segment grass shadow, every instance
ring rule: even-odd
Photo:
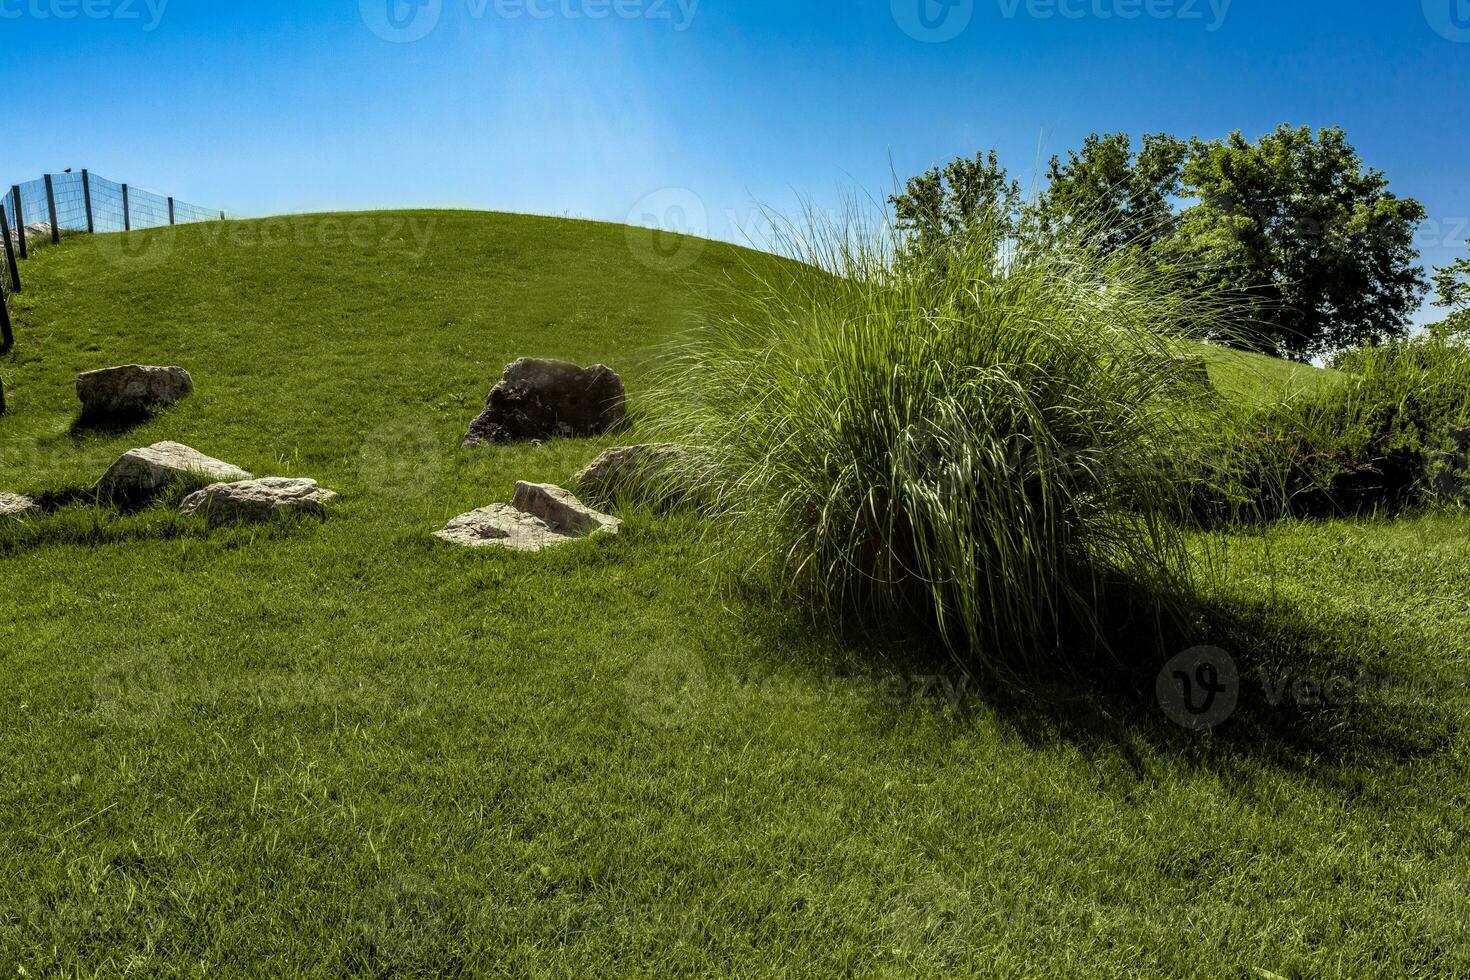
[[[106,437],[124,435],[157,418],[158,412],[137,412],[120,414],[112,413],[93,413],[83,412],[70,424],[69,433],[75,442],[91,437]]]
[[[769,665],[771,670],[795,670],[810,677],[874,677],[897,682],[896,696],[870,700],[879,722],[887,727],[906,725],[914,706],[947,711],[963,726],[982,711],[998,719],[1028,745],[1039,747],[1064,741],[1090,754],[1119,753],[1142,774],[1148,754],[1176,756],[1203,767],[1227,767],[1232,759],[1249,758],[1290,772],[1330,781],[1355,764],[1404,765],[1449,748],[1459,727],[1458,698],[1470,699],[1470,684],[1415,675],[1413,651],[1385,649],[1376,642],[1382,627],[1366,621],[1326,626],[1289,604],[1229,599],[1196,602],[1191,622],[1160,624],[1147,615],[1148,599],[1119,584],[1117,641],[1112,655],[1098,651],[1050,669],[1019,669],[1003,677],[978,672],[948,652],[940,637],[913,621],[878,623],[857,617],[834,619],[793,612],[753,617],[771,649],[783,657],[805,648],[785,640],[799,616],[804,630],[824,631],[833,637],[832,659]],[[736,589],[742,604],[770,607],[771,595],[747,582]],[[1209,700],[1211,682],[1229,687]],[[1181,673],[1194,685],[1183,691]]]

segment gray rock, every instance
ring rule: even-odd
[[[149,447],[131,450],[120,458],[99,481],[98,490],[103,496],[137,499],[151,497],[178,479],[192,475],[218,482],[233,482],[251,479],[251,474],[237,467],[205,455],[189,447],[173,442],[160,442]]]
[[[619,520],[591,509],[566,490],[552,485],[518,482],[512,504],[518,511],[535,516],[554,529],[580,535],[585,535],[607,530],[615,531],[622,525]]]
[[[321,488],[315,480],[268,477],[255,480],[215,484],[188,496],[179,507],[186,514],[204,514],[212,527],[234,522],[263,522],[288,513],[300,513],[326,517],[326,504],[339,498],[335,492]]]
[[[601,435],[619,425],[626,416],[626,397],[622,379],[603,364],[584,369],[572,364],[553,360],[520,359],[507,367],[499,383],[490,393],[484,412],[472,423],[463,443],[468,446],[489,443],[505,443]]]
[[[29,517],[39,514],[40,508],[31,498],[21,495],[4,492],[0,492],[0,519]]]
[[[496,504],[456,517],[434,536],[451,543],[475,548],[490,547],[529,552],[534,552],[596,534],[616,534],[622,525],[620,521],[587,508],[564,489],[547,486],[522,483],[518,485],[515,505]]]
[[[679,447],[669,444],[649,444],[612,448],[603,453],[576,476],[575,482],[578,492],[598,500],[615,501],[626,495],[657,491],[666,479],[672,464],[682,455]]]
[[[91,417],[123,416],[144,414],[183,399],[193,393],[193,380],[184,368],[135,365],[127,365],[84,373],[77,379],[77,394],[83,405],[83,415]]]

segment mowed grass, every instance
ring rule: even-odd
[[[979,689],[921,642],[851,637],[721,583],[695,516],[630,513],[625,534],[537,556],[459,552],[429,537],[450,516],[509,497],[516,479],[564,481],[611,439],[463,452],[457,442],[506,362],[523,354],[606,362],[628,378],[635,408],[655,351],[713,303],[737,302],[745,253],[589,223],[464,212],[305,217],[72,240],[35,256],[15,308],[19,345],[0,362],[13,414],[0,420],[0,489],[39,493],[87,486],[126,448],[171,438],[264,475],[308,475],[345,494],[329,521],[211,532],[162,508],[124,516],[79,503],[0,533],[0,971],[29,975],[332,976],[548,975],[1255,977],[1447,976],[1470,970],[1470,869],[1465,676],[1470,624],[1470,520],[1456,514],[1283,526],[1220,541],[1210,588],[1239,630],[1198,640],[1237,651],[1245,674],[1240,711],[1211,735],[1172,727],[1147,689],[1099,694],[1060,688],[1027,701]],[[131,433],[74,432],[76,372],[132,361],[189,367],[198,394]]]

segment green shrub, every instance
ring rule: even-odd
[[[1228,511],[1234,517],[1326,516],[1374,510],[1393,510],[1438,499],[1461,499],[1470,484],[1466,477],[1466,451],[1470,444],[1470,350],[1460,338],[1431,334],[1355,349],[1339,356],[1333,364],[1343,375],[1337,381],[1249,411],[1224,432],[1211,466],[1195,485],[1195,510],[1217,516]]]
[[[981,227],[939,252],[901,252],[895,239],[853,223],[787,239],[799,261],[763,275],[760,290],[739,309],[713,317],[674,358],[653,404],[660,436],[690,449],[678,479],[708,504],[709,522],[741,569],[764,575],[786,595],[821,610],[875,613],[932,626],[951,649],[998,673],[1066,663],[1068,659],[1113,649],[1126,624],[1155,623],[1182,614],[1191,567],[1177,522],[1200,403],[1210,398],[1207,378],[1158,324],[1196,322],[1207,312],[1160,272],[1123,254],[1101,259],[1086,241],[1011,241],[998,250],[996,229]]]

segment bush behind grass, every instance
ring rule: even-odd
[[[1300,389],[1288,397],[1239,410],[1218,433],[1211,466],[1194,480],[1195,511],[1213,518],[1268,520],[1288,516],[1311,517],[1336,516],[1463,499],[1468,488],[1466,451],[1470,446],[1470,349],[1462,338],[1433,333],[1350,350],[1336,358],[1337,382]]]
[[[696,487],[738,568],[760,571],[781,591],[823,610],[873,613],[933,627],[951,649],[992,674],[1060,665],[1110,651],[1126,624],[1186,620],[1192,567],[1176,519],[1182,506],[1177,470],[1203,420],[1208,381],[1164,324],[1196,323],[1213,316],[1210,304],[1128,253],[1099,259],[1081,231],[1069,240],[1010,240],[982,223],[962,240],[928,252],[904,251],[899,240],[855,221],[788,233],[784,244],[797,263],[757,278],[757,294],[741,312],[714,318],[678,352],[653,403],[660,436],[693,448],[680,480]]]

